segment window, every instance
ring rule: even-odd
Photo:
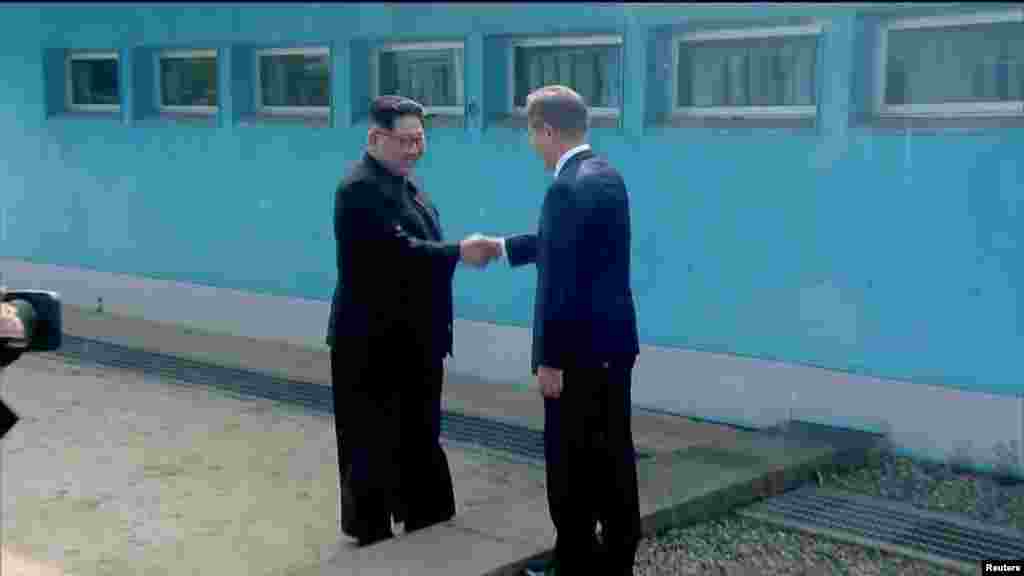
[[[117,53],[107,52],[102,53],[90,52],[73,52],[68,55],[66,63],[66,109],[74,111],[98,111],[115,112],[120,110],[120,94],[119,61]]]
[[[256,106],[258,111],[266,113],[319,114],[328,114],[330,103],[330,54],[328,48],[291,48],[263,50],[257,51],[256,90]]]
[[[570,87],[582,96],[595,116],[617,116],[621,107],[622,85],[622,40],[620,36],[592,36],[588,37],[572,37],[525,39],[513,42],[511,53],[512,62],[509,68],[512,101],[511,108],[520,113],[525,112],[526,98],[531,92],[546,85],[558,84]]]
[[[1024,11],[1017,10],[1003,13],[945,16],[896,21],[883,24],[879,37],[876,89],[876,109],[881,115],[924,116],[1022,114],[1024,108]]]
[[[816,115],[816,67],[818,38],[821,32],[819,25],[704,31],[686,34],[675,38],[673,54],[675,75],[673,86],[674,109],[677,115],[720,117],[812,117]]]
[[[377,49],[374,69],[376,76],[374,83],[375,95],[398,94],[409,97],[419,102],[432,114],[464,115],[463,43],[433,43],[411,43],[387,45]]]
[[[159,108],[164,111],[197,113],[215,113],[217,106],[217,63],[215,50],[190,50],[188,51],[172,51],[161,53],[159,60]]]

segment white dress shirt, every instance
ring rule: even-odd
[[[566,162],[574,156],[581,152],[590,150],[590,144],[584,143],[573,148],[565,152],[560,158],[556,164],[553,175],[555,180],[557,179]],[[500,238],[501,246],[501,257],[508,259],[507,258],[506,245],[505,247],[506,239],[503,237]]]

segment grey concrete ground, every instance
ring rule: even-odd
[[[336,445],[331,416],[264,400],[237,398],[216,391],[115,369],[79,366],[52,356],[26,357],[8,369],[4,397],[24,418],[3,442],[3,574],[148,575],[402,575],[431,576],[516,574],[525,559],[549,552],[555,538],[544,494],[543,465],[465,446],[448,445],[458,506],[454,520],[360,550],[338,534]],[[637,450],[654,455],[637,463],[645,534],[705,519],[808,478],[842,451],[827,439],[794,440],[637,410],[632,423]],[[199,332],[175,325],[95,313],[67,306],[63,325],[68,334],[329,386],[327,352],[281,343]],[[444,409],[542,428],[542,404],[536,391],[520,385],[491,383],[452,373],[445,382]]]
[[[4,396],[23,418],[2,442],[4,576],[44,574],[107,575],[142,574],[264,575],[297,573],[354,550],[337,533],[337,482],[336,449],[331,417],[264,400],[237,398],[207,389],[185,386],[122,370],[78,365],[47,357],[25,357],[6,371]],[[466,514],[512,490],[543,492],[543,468],[492,457],[481,451],[448,446],[460,514]]]

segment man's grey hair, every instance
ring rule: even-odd
[[[569,138],[582,138],[586,135],[589,125],[589,111],[584,99],[577,92],[565,86],[557,85],[552,85],[539,88],[528,95],[526,109],[529,125],[535,129],[547,124]]]

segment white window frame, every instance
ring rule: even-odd
[[[120,102],[123,98],[123,88],[121,81],[121,62],[119,53],[115,51],[69,51],[65,59],[65,105],[67,110],[75,112],[118,112],[122,109]],[[78,60],[112,60],[117,61],[118,71],[118,79],[119,103],[111,105],[101,104],[74,104],[73,99],[73,93],[72,62]]]
[[[673,36],[671,86],[672,117],[679,118],[814,118],[817,114],[817,104],[804,106],[740,106],[686,107],[678,106],[679,98],[679,66],[681,46],[686,43],[703,41],[816,36],[820,42],[825,29],[823,23],[818,22],[804,25],[696,31]],[[821,74],[816,74],[814,90],[817,92]],[[817,63],[817,53],[815,57]]]
[[[279,115],[328,116],[330,112],[330,103],[326,106],[263,106],[260,58],[267,56],[299,55],[306,56],[327,56],[330,60],[330,48],[325,46],[307,47],[271,48],[255,50],[254,93],[255,110],[260,114]],[[333,89],[331,82],[333,75],[333,70],[329,70],[329,91]],[[334,95],[329,93],[329,101]]]
[[[623,36],[616,34],[606,35],[536,37],[531,37],[512,40],[508,52],[508,108],[516,116],[526,116],[526,107],[515,106],[515,56],[516,48],[543,47],[600,46],[615,45],[622,51],[623,43]],[[621,112],[619,107],[589,107],[590,117],[613,118],[618,118]],[[620,74],[624,73],[625,66],[624,58],[620,56]],[[619,87],[624,91],[624,84],[620,78]],[[624,95],[620,93],[620,104]]]
[[[196,113],[213,115],[217,113],[222,93],[219,74],[219,59],[216,49],[185,49],[181,50],[164,50],[156,55],[156,106],[162,112],[196,114]],[[217,67],[218,97],[218,106],[190,106],[164,105],[163,100],[162,79],[162,70],[160,64],[163,59],[200,58],[213,58]]]
[[[428,41],[426,42],[399,42],[384,44],[373,48],[371,56],[371,85],[374,97],[380,96],[380,58],[383,53],[392,52],[407,52],[445,50],[456,50],[457,54],[455,64],[457,101],[462,101],[463,105],[449,106],[424,106],[424,112],[429,115],[460,116],[465,115],[465,43],[461,41]]]
[[[970,102],[931,104],[912,104],[890,105],[885,103],[888,32],[892,30],[903,30],[1003,23],[1010,22],[1024,22],[1024,9],[1015,9],[1006,11],[936,16],[894,20],[880,24],[874,67],[875,80],[874,109],[877,115],[884,117],[972,117],[1018,115],[1024,114],[1024,101],[996,102]]]

